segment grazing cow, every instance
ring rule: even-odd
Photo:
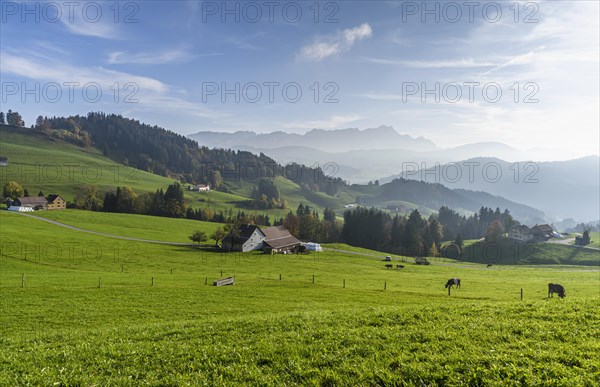
[[[445,288],[450,288],[455,285],[456,285],[457,288],[460,288],[461,280],[457,278],[453,278],[448,280],[445,286]]]
[[[492,267],[492,264],[488,264],[487,266],[488,268]]]
[[[566,295],[565,290],[563,286],[559,284],[549,283],[548,286],[548,298],[552,297],[553,293],[557,293],[560,298],[564,298]]]
[[[387,264],[384,266],[388,269],[392,269],[393,267],[393,265],[391,264]]]
[[[397,264],[396,267],[398,269],[402,269],[406,266],[399,264]]]

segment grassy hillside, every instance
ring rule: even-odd
[[[72,200],[75,191],[80,185],[93,184],[105,190],[119,186],[127,186],[139,193],[152,192],[159,188],[166,189],[174,180],[119,164],[103,156],[101,152],[93,147],[83,148],[54,139],[38,131],[22,128],[0,125],[0,155],[9,158],[9,167],[0,168],[0,182],[2,186],[8,181],[16,181],[28,189],[31,195],[36,195],[40,190],[47,194],[54,193],[59,194],[68,200]],[[208,207],[215,211],[242,210],[253,212],[243,205],[249,198],[256,181],[248,180],[230,184],[234,190],[230,194],[214,191],[202,193],[187,191],[187,184],[182,184],[186,190],[184,194],[186,201],[195,208]],[[285,199],[290,203],[290,209],[295,210],[299,203],[309,204],[313,208],[322,212],[326,206],[341,208],[341,201],[325,194],[301,190],[297,184],[278,176],[276,183]],[[262,211],[277,217],[283,216],[290,210],[270,210]]]
[[[583,249],[568,245],[552,243],[523,244],[506,240],[498,243],[475,242],[464,248],[461,260],[469,262],[500,264],[556,264],[579,265],[600,266],[600,251],[588,249]]]
[[[176,384],[399,385],[403,384],[448,385],[564,384],[595,385],[600,379],[599,363],[595,354],[600,351],[600,307],[598,270],[567,267],[542,268],[515,266],[487,269],[483,265],[446,262],[425,267],[409,264],[402,270],[385,270],[381,258],[331,251],[307,255],[219,254],[187,247],[131,242],[67,229],[6,211],[0,211],[1,252],[0,257],[0,344],[0,385],[43,384]],[[106,213],[90,220],[85,213],[66,212],[56,215],[92,228],[112,224],[110,231],[119,232],[130,222],[133,234],[150,236],[152,222],[146,226],[138,218]],[[567,299],[546,299],[547,282],[559,282],[567,288]],[[221,288],[203,285],[218,277],[235,275],[236,286]],[[451,277],[460,277],[464,284],[449,297],[442,284]],[[157,234],[167,239],[170,228],[187,227],[185,220],[182,227],[159,219]],[[524,290],[524,302],[519,301],[520,289]],[[25,288],[20,285],[24,273]]]
[[[56,193],[71,201],[76,188],[85,184],[93,184],[105,189],[112,187],[127,185],[138,192],[152,192],[159,188],[165,189],[173,180],[118,164],[106,158],[95,148],[83,148],[52,139],[36,131],[24,128],[18,128],[0,125],[0,155],[8,157],[10,165],[0,168],[0,184],[4,185],[8,181],[17,181],[30,191],[30,195],[36,195],[41,189],[45,194]]]
[[[88,230],[121,236],[169,242],[178,242],[193,243],[187,238],[195,230],[200,230],[209,235],[222,224],[183,219],[178,219],[130,214],[121,214],[75,210],[66,210],[64,211],[42,211],[34,212],[35,216],[56,221],[65,224]]]
[[[587,247],[591,247],[600,248],[600,232],[590,232],[590,236],[591,242]],[[581,233],[577,233],[577,235],[581,235]],[[575,241],[573,241],[572,244],[575,244]]]

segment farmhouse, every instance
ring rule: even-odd
[[[36,197],[19,197],[13,202],[13,206],[21,207],[30,208],[34,210],[46,210],[48,203],[47,199],[43,196],[38,196]]]
[[[265,235],[258,226],[252,225],[241,225],[235,233],[233,232],[223,239],[222,244],[223,249],[231,251],[238,251],[245,252],[262,249],[262,247],[265,237]]]
[[[276,226],[262,229],[265,235],[263,251],[266,253],[283,253],[296,250],[302,243],[297,239],[283,226]]]
[[[58,195],[49,195],[47,198],[47,209],[50,210],[59,210],[66,209],[66,201],[63,199]]]
[[[201,184],[197,185],[190,186],[187,188],[191,191],[198,192],[206,192],[210,191],[210,185],[208,184]]]
[[[531,234],[531,231],[528,226],[524,225],[520,225],[511,229],[508,234],[508,238],[517,241],[522,242],[526,242],[531,240],[535,237]]]
[[[530,228],[525,225],[521,225],[514,227],[510,230],[508,234],[508,238],[519,242],[538,241],[545,241],[551,238],[555,237],[555,233],[551,226],[547,224],[543,224],[541,225],[536,225]]]
[[[59,210],[66,209],[66,201],[58,195],[50,195],[47,197],[42,196],[32,197],[20,197],[18,198],[10,204],[8,209],[12,211],[24,212],[28,212],[36,210]]]
[[[238,251],[245,252],[257,250],[262,250],[266,253],[285,253],[297,250],[301,246],[301,242],[293,236],[284,226],[266,227],[261,227],[254,225],[241,225],[235,233],[231,233],[223,240],[222,245],[223,249],[231,251]]]
[[[543,241],[547,240],[553,237],[554,237],[554,231],[551,226],[547,224],[543,224],[541,225],[536,225],[530,229],[531,234],[533,235],[536,240]]]

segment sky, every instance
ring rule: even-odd
[[[351,1],[202,1],[14,2],[0,1],[0,72],[2,91],[1,111],[18,110],[29,127],[38,116],[65,116],[97,111],[119,114],[186,135],[202,131],[305,132],[312,129],[368,128],[391,125],[400,133],[426,137],[442,148],[472,143],[498,141],[520,149],[549,149],[558,160],[561,154],[581,156],[600,153],[599,93],[599,5],[598,1],[473,2]]]

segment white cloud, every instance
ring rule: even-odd
[[[415,68],[474,68],[498,66],[500,63],[489,61],[478,61],[471,58],[451,60],[437,60],[429,61],[401,60],[378,58],[364,58],[364,61],[375,64],[394,65]]]
[[[313,44],[306,46],[301,49],[300,56],[304,59],[312,61],[320,61],[328,57],[350,50],[356,41],[364,40],[372,36],[372,29],[369,24],[366,23],[354,28],[344,30],[333,36],[323,37],[316,40]]]
[[[116,51],[109,54],[107,59],[107,63],[112,64],[163,64],[176,62],[185,62],[197,57],[217,56],[224,55],[223,53],[191,54],[185,50],[181,49],[174,50],[169,50],[161,52],[155,52],[147,53],[143,52],[139,53],[131,53],[127,51]]]
[[[62,62],[45,63],[29,58],[13,55],[5,51],[2,61],[2,72],[9,73],[31,79],[39,80],[52,81],[61,84],[65,82],[76,82],[82,85],[88,84],[94,82],[100,84],[101,87],[108,87],[116,82],[125,83],[130,82],[134,82],[142,89],[158,92],[165,92],[169,89],[165,84],[155,79],[111,70],[100,67],[93,67],[89,68],[73,66]]]
[[[61,19],[61,21],[66,28],[73,34],[87,36],[110,39],[114,39],[118,38],[117,24],[113,23],[108,23],[100,21],[94,23],[76,18],[70,20],[66,17]]]
[[[372,30],[369,24],[365,23],[361,25],[352,29],[347,29],[343,31],[343,36],[346,43],[350,46],[352,46],[356,40],[362,40],[372,36]]]
[[[2,62],[2,74],[10,74],[38,81],[56,82],[67,90],[70,86],[78,90],[95,82],[107,98],[112,98],[114,94],[114,88],[125,89],[121,98],[130,97],[138,101],[127,106],[131,109],[137,110],[146,109],[154,110],[159,109],[171,112],[179,112],[197,117],[203,117],[215,119],[224,117],[225,115],[216,111],[206,108],[199,104],[185,100],[173,95],[176,91],[157,79],[112,70],[101,67],[79,67],[59,61],[50,61],[24,57],[15,55],[9,51],[3,53]],[[133,84],[134,88],[126,87],[127,84]]]

